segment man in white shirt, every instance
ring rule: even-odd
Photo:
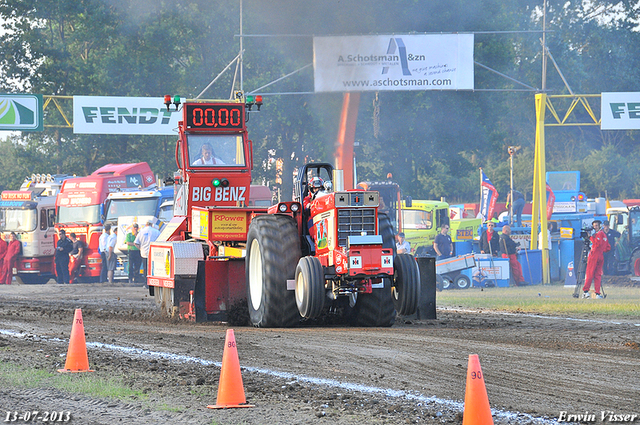
[[[110,235],[107,241],[107,278],[109,283],[113,283],[114,273],[117,263],[117,257],[115,251],[117,240],[117,226],[114,226]]]
[[[401,232],[396,235],[396,251],[399,255],[404,253],[409,254],[411,249],[410,247],[410,243],[409,242],[405,240],[405,233]]]
[[[201,148],[200,157],[191,164],[197,166],[224,164],[222,160],[216,156],[211,145],[208,143],[204,143]]]
[[[140,250],[145,279],[147,278],[148,256],[151,243],[157,239],[160,233],[159,230],[153,227],[151,219],[146,224],[145,228],[140,231],[136,237],[134,243]]]
[[[110,235],[111,224],[105,224],[103,229],[103,233],[101,235],[99,239],[99,250],[101,257],[102,263],[100,277],[100,283],[107,282],[107,242]]]

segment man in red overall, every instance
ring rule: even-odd
[[[11,284],[13,276],[13,269],[16,265],[17,258],[20,253],[21,248],[21,244],[14,232],[10,232],[9,239],[6,252],[3,261],[1,274],[3,278],[3,280],[0,284]]]
[[[4,282],[4,277],[3,262],[8,246],[4,239],[4,234],[0,233],[0,282]]]
[[[500,238],[500,243],[502,255],[502,258],[509,258],[510,271],[511,275],[517,287],[518,286],[526,285],[522,272],[522,268],[520,263],[517,258],[517,251],[520,249],[514,241],[510,238],[511,230],[510,225],[504,225],[502,228],[502,234]]]
[[[591,249],[588,256],[585,280],[583,291],[583,298],[590,298],[590,293],[591,283],[593,280],[596,297],[597,299],[601,299],[604,297],[600,294],[601,288],[601,277],[603,273],[604,253],[610,251],[610,246],[606,234],[601,229],[601,220],[594,220],[592,224],[595,233],[590,237],[591,243]]]

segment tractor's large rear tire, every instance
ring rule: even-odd
[[[381,235],[383,239],[383,248],[393,248],[394,258],[396,254],[396,250],[395,237],[393,227],[391,222],[387,214],[378,214],[378,225],[379,235]]]
[[[410,315],[416,312],[419,296],[419,273],[416,261],[410,254],[397,254],[394,260],[394,273],[393,302],[398,315]]]
[[[296,283],[295,294],[296,302],[300,315],[305,318],[310,319],[317,318],[322,312],[324,306],[325,292],[325,286],[324,271],[319,259],[315,257],[308,256],[300,258],[296,270]]]
[[[351,313],[350,321],[352,325],[366,327],[389,327],[393,325],[395,321],[396,313],[393,303],[391,288],[391,279],[383,278],[384,288],[372,288],[372,293],[366,294],[358,294],[355,305]]]
[[[248,232],[246,262],[247,293],[249,314],[251,323],[257,327],[291,327],[296,325],[301,318],[296,305],[295,294],[294,290],[287,290],[287,280],[295,278],[296,266],[301,255],[299,237],[295,221],[291,217],[282,215],[261,215],[252,220]]]

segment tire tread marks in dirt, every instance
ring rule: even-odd
[[[295,221],[288,216],[274,214],[259,216],[253,219],[248,232],[246,270],[249,313],[252,324],[257,327],[291,327],[296,325],[301,318],[296,305],[294,291],[287,290],[287,280],[294,278],[297,263],[301,255],[298,231]],[[263,291],[260,307],[256,310],[251,303],[251,289],[249,268],[250,264],[251,246],[255,239],[259,244],[262,257]]]

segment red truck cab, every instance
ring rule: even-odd
[[[109,193],[118,191],[124,188],[143,188],[156,184],[155,176],[146,162],[123,164],[108,164],[100,168],[88,176],[66,180],[58,194],[56,200],[57,220],[56,229],[65,229],[67,236],[71,233],[76,233],[77,237],[86,244],[84,258],[79,275],[82,280],[89,281],[97,281],[100,275],[101,267],[101,259],[99,251],[99,238],[102,232],[104,211],[104,203]]]

